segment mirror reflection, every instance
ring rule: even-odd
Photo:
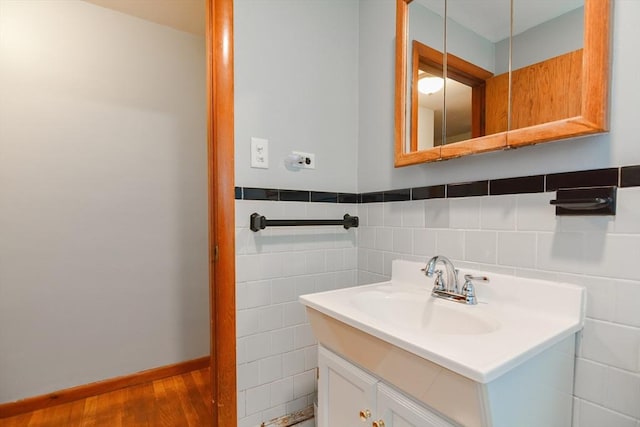
[[[443,129],[444,86],[445,82],[440,71],[433,71],[419,67],[417,81],[417,95],[418,99],[417,106],[417,129],[415,133],[417,139],[416,146],[412,145],[412,150],[422,150],[442,145]]]
[[[444,84],[441,90],[421,95],[418,89],[418,80],[431,77],[443,79],[443,73],[442,69],[444,46],[444,23],[442,14],[437,13],[438,8],[444,10],[445,0],[432,0],[432,7],[427,7],[419,1],[412,1],[408,7],[408,23],[407,33],[409,41],[406,54],[408,59],[406,95],[408,115],[406,125],[406,132],[405,151],[410,152],[432,148],[441,144],[443,137],[444,98]],[[429,49],[429,57],[422,62],[418,56],[420,52],[413,41]],[[427,79],[422,85],[426,84]]]
[[[513,18],[511,94],[510,129],[516,129],[550,122],[581,115],[582,61],[584,22],[584,0],[562,0],[531,2],[527,0],[513,0]]]
[[[447,54],[446,58],[439,52],[415,40],[412,44],[413,71],[412,86],[417,89],[412,92],[412,123],[417,123],[417,128],[411,137],[411,148],[420,150],[465,140],[484,135],[484,112],[485,82],[493,74],[452,54]],[[446,110],[446,115],[443,115],[442,105]]]
[[[512,0],[453,0],[413,0],[408,6],[407,81],[407,114],[405,151],[410,152],[429,150],[437,151],[433,156],[440,156],[439,146],[504,132],[511,129],[525,127],[580,115],[584,0]],[[428,82],[435,84],[438,78],[443,84],[440,90],[422,89]],[[514,20],[511,22],[512,7]]]
[[[469,63],[469,67],[475,67],[478,71],[474,74],[476,79],[472,85],[476,96],[469,100],[466,107],[475,116],[475,124],[472,134],[465,138],[458,134],[459,124],[457,110],[446,98],[446,143],[453,143],[502,132],[507,123],[506,115],[495,114],[496,105],[508,105],[508,92],[496,91],[490,80],[502,70],[496,68],[496,42],[509,37],[510,0],[477,1],[461,0],[446,0],[446,42],[447,60],[453,56]],[[448,72],[455,69],[448,63]]]

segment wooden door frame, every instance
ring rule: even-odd
[[[209,270],[211,370],[212,411],[214,427],[237,426],[236,354],[235,285],[235,220],[234,165],[234,87],[233,64],[233,0],[206,0],[206,48],[207,70],[208,182],[209,212]]]

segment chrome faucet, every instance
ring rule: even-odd
[[[432,296],[446,299],[453,301],[472,305],[477,304],[475,289],[472,281],[476,280],[485,282],[489,282],[489,278],[482,276],[473,276],[465,273],[465,282],[460,292],[458,289],[458,271],[449,259],[441,255],[430,258],[423,270],[428,277],[432,277],[436,274],[434,285],[432,292]],[[440,261],[444,264],[447,276],[446,277],[446,282],[443,278],[443,270],[436,270],[436,266]]]
[[[458,293],[458,278],[457,276],[458,272],[451,261],[443,255],[433,256],[428,262],[426,266],[423,270],[428,277],[432,277],[434,273],[437,275],[434,288],[435,289],[443,291]],[[436,270],[436,266],[438,262],[442,262],[444,264],[446,271],[446,283],[442,278],[442,270]]]

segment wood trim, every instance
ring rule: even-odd
[[[209,193],[210,291],[210,326],[212,407],[213,427],[237,425],[236,357],[235,276],[235,226],[234,149],[234,111],[233,0],[207,0],[206,32],[207,54],[208,157]]]
[[[583,58],[582,93],[582,116],[585,120],[594,124],[594,132],[608,131],[609,86],[610,52],[610,42],[611,0],[585,0],[585,26]]]
[[[483,136],[486,132],[485,130],[486,116],[484,107],[486,98],[486,85],[484,84],[472,87],[472,135],[471,133],[472,138],[477,138]]]
[[[448,52],[447,57],[447,77],[469,86],[477,86],[482,84],[488,79],[493,77],[493,73]],[[413,60],[414,68],[419,68],[419,64],[442,74],[443,68],[444,57],[443,53],[416,40],[412,40],[412,47],[414,54]]]
[[[505,148],[507,143],[507,132],[503,132],[499,133],[493,134],[441,146],[441,159],[444,160],[458,157],[466,155],[477,154],[500,149]]]
[[[426,162],[435,161],[440,159],[440,151],[438,146],[438,149],[435,149],[416,151],[408,153],[402,153],[398,156],[397,154],[395,161],[395,166],[398,167],[413,165]]]
[[[414,152],[418,150],[418,114],[419,110],[418,106],[419,100],[419,94],[418,90],[411,90],[411,102],[410,133],[410,152]],[[415,40],[412,45],[412,57],[414,58],[412,61],[412,87],[417,87],[420,67],[420,61],[414,59],[419,57],[419,48]]]
[[[408,4],[413,0],[396,0],[396,38],[395,83],[395,109],[394,113],[395,123],[395,166],[398,167],[413,164],[405,154],[406,135],[405,122],[407,113],[406,108],[406,95],[407,81],[405,69],[407,71],[407,34]]]
[[[0,404],[0,419],[9,417],[66,403],[141,384],[209,367],[210,357],[207,356],[183,362],[142,371],[132,374],[78,386],[12,402]]]
[[[503,74],[495,76],[485,82],[485,100],[484,104],[485,120],[485,129],[486,133],[490,134],[502,132],[506,132],[508,128],[510,100],[510,89],[509,85],[512,79],[508,72]]]
[[[447,52],[447,76],[459,82],[473,87],[481,85],[489,78],[493,77],[493,73],[463,59]]]
[[[507,132],[507,143],[510,148],[513,148],[558,140],[560,138],[566,138],[577,137],[595,133],[600,131],[598,124],[593,123],[586,120],[581,116],[569,118],[513,130]]]
[[[582,95],[583,49],[579,49],[515,70],[510,74],[504,73],[487,80],[486,107],[487,118],[486,127],[492,132],[507,131],[507,116],[510,115],[510,132],[581,116]],[[526,145],[521,132],[519,137],[512,138],[511,141],[520,140]],[[509,82],[511,82],[511,103],[508,102]],[[529,132],[530,136],[536,135],[536,132]],[[512,109],[508,111],[510,103]]]

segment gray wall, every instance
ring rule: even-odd
[[[203,39],[79,1],[34,2],[1,0],[0,5],[0,237],[0,403],[208,355],[208,297],[206,172],[205,63]]]
[[[356,0],[236,0],[235,5],[235,91],[236,185],[352,192],[356,190],[358,119],[357,112],[358,94],[358,4]],[[260,137],[269,139],[270,169],[250,169],[250,137]],[[290,171],[285,168],[284,159],[292,150],[316,153],[317,169]]]
[[[579,8],[516,35],[513,39],[513,51],[512,66],[514,70],[579,49],[583,47],[584,13],[584,8]],[[496,43],[496,74],[500,74],[508,71],[509,47],[509,42],[508,38]],[[514,19],[517,19],[517,12]]]

